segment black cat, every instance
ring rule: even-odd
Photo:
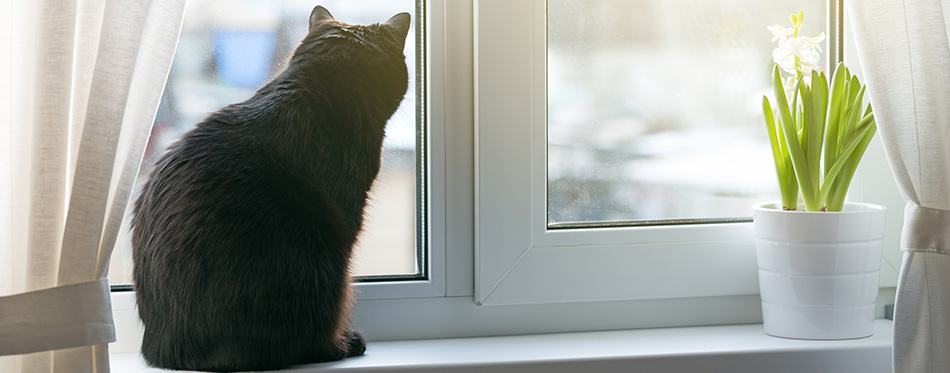
[[[132,237],[135,287],[139,313],[145,328],[141,354],[151,366],[174,369],[228,371],[281,369],[296,364],[331,361],[364,353],[363,337],[347,328],[350,299],[349,266],[353,245],[361,226],[368,191],[379,170],[384,127],[407,91],[408,78],[403,49],[410,22],[408,13],[398,14],[382,24],[355,26],[337,22],[326,9],[317,5],[310,16],[309,30],[283,72],[246,101],[228,106],[211,115],[184,136],[157,163],[134,206]]]

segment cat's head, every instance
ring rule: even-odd
[[[301,64],[316,74],[343,74],[348,79],[360,79],[366,83],[384,91],[389,96],[398,96],[399,102],[406,91],[408,82],[408,76],[403,49],[411,22],[409,13],[399,13],[383,23],[368,25],[351,25],[335,20],[328,10],[321,6],[316,6],[311,13],[309,21],[309,31],[295,52],[291,63]],[[358,84],[362,82],[355,81],[351,83]]]

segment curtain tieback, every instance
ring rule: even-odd
[[[950,210],[937,209],[919,206],[909,203],[905,207],[904,225],[901,242],[902,250],[908,252],[924,252],[950,255]]]
[[[104,344],[115,341],[115,336],[108,279],[61,286],[2,297],[0,297],[0,355],[14,355],[91,345]]]

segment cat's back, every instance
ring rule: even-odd
[[[136,204],[133,220],[133,236],[140,235],[143,250],[173,250],[176,244],[202,250],[212,250],[231,237],[239,237],[246,242],[253,236],[265,232],[271,221],[280,219],[281,215],[297,212],[295,219],[302,220],[308,213],[325,215],[333,211],[307,211],[313,208],[328,209],[322,193],[313,183],[305,181],[300,171],[289,167],[266,133],[256,129],[272,124],[260,122],[277,121],[281,110],[278,99],[268,98],[271,102],[268,106],[240,104],[230,106],[213,114],[184,135],[157,163]],[[196,241],[210,241],[206,245]]]
[[[265,185],[254,185],[262,177],[256,171],[272,169],[268,165],[269,152],[260,147],[255,139],[238,131],[239,127],[245,124],[240,118],[239,110],[215,113],[182,136],[158,161],[143,188],[135,207],[135,219],[143,220],[173,214],[177,219],[167,221],[157,227],[186,222],[181,219],[185,211],[191,214],[209,211],[206,207],[224,207],[223,203],[227,204],[240,203],[242,195],[248,196]],[[156,224],[140,224],[134,224],[138,230],[154,229]]]

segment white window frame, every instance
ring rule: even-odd
[[[428,276],[427,280],[356,283],[358,298],[353,311],[353,325],[371,340],[438,338],[761,322],[751,223],[741,223],[546,231],[545,124],[545,29],[544,0],[426,0],[428,144],[425,148],[428,159]],[[878,314],[883,316],[883,304],[892,303],[900,260],[899,242],[903,205],[878,141],[873,141],[852,186],[851,199],[883,204],[889,208]],[[113,294],[119,339],[115,352],[137,351],[141,337],[131,292]],[[845,38],[844,57],[852,71],[860,72],[851,43]]]
[[[426,152],[427,179],[425,221],[420,223],[428,225],[425,230],[427,247],[425,256],[426,264],[426,279],[422,280],[369,282],[355,284],[357,300],[368,300],[443,297],[447,295],[446,284],[446,231],[447,227],[446,212],[446,163],[451,159],[446,157],[446,146],[445,106],[446,94],[443,80],[445,76],[445,3],[441,1],[426,1],[423,32],[425,36],[425,74],[427,85],[425,91],[425,98],[427,125],[425,146],[416,147]]]
[[[476,1],[476,66],[476,270],[475,301],[487,305],[631,300],[758,294],[757,272],[751,223],[737,223],[547,230],[546,85],[546,2],[542,0],[510,2],[499,0]]]

